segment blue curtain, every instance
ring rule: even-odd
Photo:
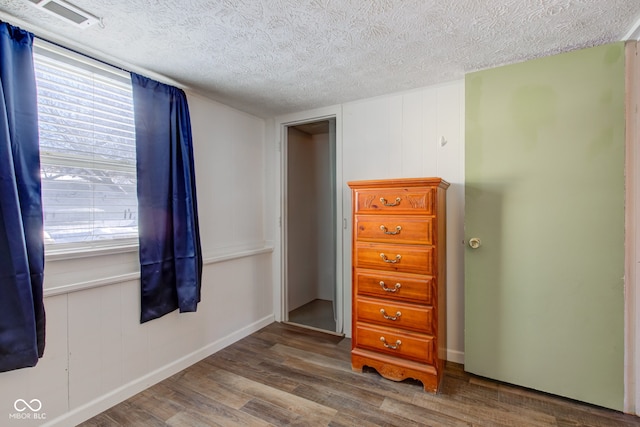
[[[0,22],[0,372],[21,368],[35,366],[44,351],[45,339],[45,314],[43,300],[44,245],[38,131],[36,86],[32,55],[33,34]]]
[[[131,72],[133,92],[136,139],[137,167],[137,186],[139,213],[139,252],[141,268],[141,323],[160,317],[176,309],[182,312],[192,312],[197,310],[201,292],[202,260],[198,218],[190,117],[186,97],[183,91]]]

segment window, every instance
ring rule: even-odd
[[[42,188],[45,240],[47,247],[118,245],[135,243],[137,236],[137,205],[136,182],[135,132],[131,83],[128,74],[46,43],[37,43],[34,55],[38,101]]]

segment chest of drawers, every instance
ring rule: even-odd
[[[353,214],[352,259],[352,368],[360,372],[365,365],[375,369],[384,377],[396,381],[412,378],[419,380],[427,391],[437,392],[443,376],[446,353],[446,298],[445,293],[446,275],[446,190],[450,184],[439,178],[412,178],[406,179],[355,181],[348,183],[352,191]]]

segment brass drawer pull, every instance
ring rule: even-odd
[[[396,255],[395,259],[388,259],[386,255],[384,253],[380,253],[380,256],[385,263],[390,263],[394,264],[399,262],[401,259],[401,255],[399,254]]]
[[[381,311],[380,312],[384,318],[388,320],[395,321],[399,318],[401,317],[401,312],[399,311],[396,312],[395,316],[391,316],[387,314],[386,313],[384,308],[379,310]]]
[[[401,233],[399,232],[403,229],[402,228],[401,226],[396,226],[395,231],[388,231],[388,229],[383,225],[381,225],[380,228],[385,234],[390,235],[396,235]]]
[[[388,203],[386,199],[384,198],[380,198],[380,202],[385,206],[390,207],[398,206],[400,204],[401,200],[400,196],[399,198],[398,196],[393,203]]]
[[[382,288],[385,292],[390,292],[394,293],[398,291],[401,287],[401,285],[400,283],[396,283],[394,287],[395,288],[388,288],[384,282],[385,281],[380,281],[379,283]]]
[[[402,344],[401,341],[402,340],[397,340],[395,344],[395,345],[387,343],[385,337],[381,336],[380,339],[380,340],[383,344],[385,347],[390,349],[395,350],[399,349],[400,345]]]

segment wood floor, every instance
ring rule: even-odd
[[[420,383],[411,381],[395,382],[383,379],[373,370],[362,373],[352,372],[350,362],[350,340],[290,325],[274,323],[82,424],[86,426],[359,426],[605,426],[640,426],[640,418],[472,376],[464,372],[461,365],[448,364],[442,392],[437,395],[425,393]]]

